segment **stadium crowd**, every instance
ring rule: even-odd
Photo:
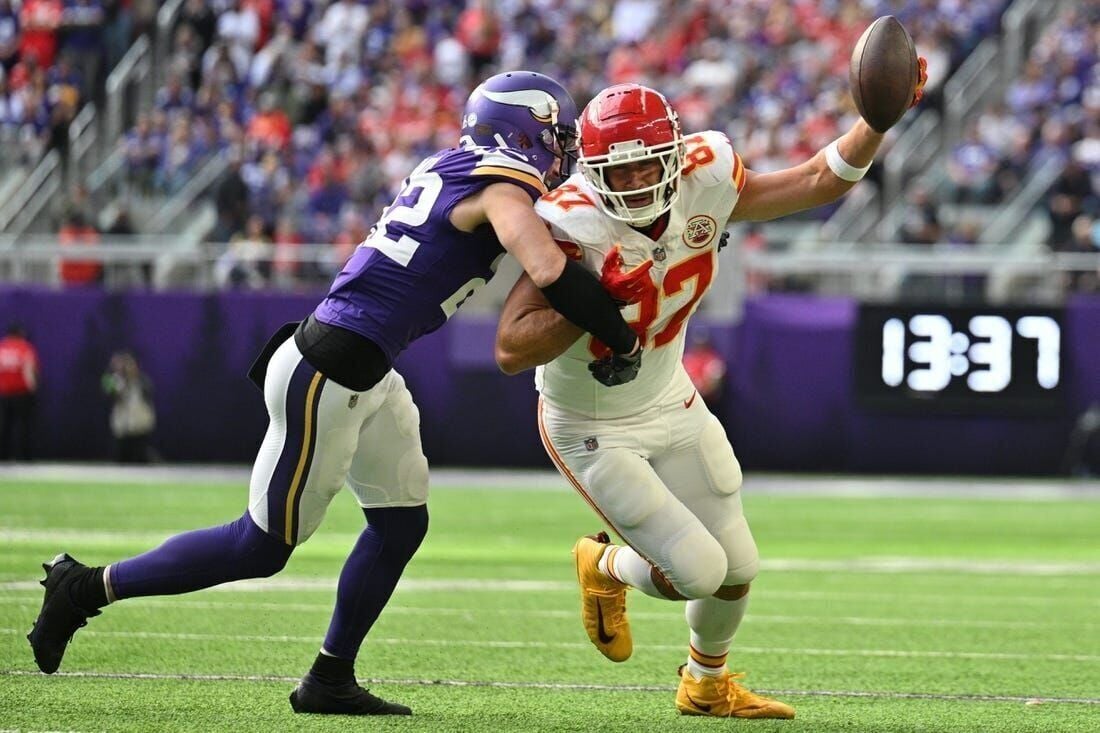
[[[727,132],[754,169],[764,171],[790,165],[829,143],[855,114],[848,94],[847,62],[856,38],[875,16],[894,13],[911,29],[937,83],[998,23],[1006,0],[838,0],[828,1],[714,0],[687,4],[663,0],[505,0],[364,2],[357,0],[186,0],[174,29],[167,81],[124,141],[133,182],[148,192],[175,193],[211,154],[227,154],[235,163],[216,195],[220,217],[210,239],[273,242],[285,252],[299,242],[335,242],[338,262],[357,244],[415,162],[431,151],[455,144],[462,102],[479,79],[501,68],[534,68],[560,79],[582,104],[605,84],[637,80],[667,92],[688,130],[716,128]],[[249,266],[249,247],[243,244],[223,268],[232,282],[251,283],[298,277],[293,256],[278,257],[267,272]]]
[[[949,152],[946,187],[938,194],[923,187],[911,187],[909,204],[901,232],[903,240],[921,243],[973,243],[979,234],[976,222],[962,218],[949,226],[940,221],[938,204],[989,205],[1005,201],[1020,189],[1031,174],[1052,161],[1065,167],[1044,200],[1051,226],[1048,244],[1055,251],[1094,252],[1100,250],[1100,41],[1100,0],[1090,0],[1067,4],[1033,45],[1020,75],[1008,83],[1003,97],[966,125],[961,141]],[[1094,276],[1073,278],[1076,289],[1100,289]]]
[[[218,266],[222,282],[250,286],[328,278],[329,272],[304,272],[293,249],[302,242],[335,243],[330,262],[336,266],[364,236],[416,160],[456,141],[461,105],[477,81],[502,68],[535,68],[562,80],[582,105],[605,84],[636,80],[663,90],[678,109],[686,130],[723,129],[755,171],[773,170],[803,159],[832,140],[855,114],[848,91],[847,62],[854,42],[873,17],[893,13],[908,27],[930,68],[925,106],[940,105],[942,84],[983,38],[998,31],[1008,0],[709,0],[687,4],[665,0],[234,0],[184,0],[171,33],[163,83],[122,141],[132,190],[157,197],[177,193],[211,155],[231,160],[229,172],[213,194],[219,216],[209,240],[234,243]],[[939,203],[994,204],[1011,195],[1034,167],[1049,159],[1071,162],[1049,198],[1055,249],[1097,248],[1097,192],[1100,188],[1100,0],[1072,3],[1034,45],[1021,77],[1010,83],[1003,100],[973,120],[947,158],[947,184],[936,190],[913,188],[899,236],[907,241],[968,244],[979,235],[975,220],[940,221]],[[147,0],[0,0],[0,136],[30,160],[52,144],[64,148],[66,126],[83,102],[101,95],[103,79],[138,33],[152,31],[158,3]],[[256,244],[275,244],[274,259]]]
[[[50,147],[65,150],[69,124],[85,102],[100,98],[106,71],[114,67],[135,37],[151,28],[157,4],[149,0],[0,0],[0,140],[6,144],[4,160],[21,164],[32,164]]]

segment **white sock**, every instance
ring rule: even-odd
[[[688,664],[688,668],[697,681],[704,676],[718,676],[727,669],[726,661],[733,638],[746,612],[748,601],[748,594],[737,600],[729,601],[711,597],[689,601],[686,605],[685,615],[691,631]]]
[[[610,545],[601,558],[600,565],[600,570],[610,577],[637,589],[650,596],[667,600],[654,584],[651,575],[652,565],[632,548],[628,546]]]

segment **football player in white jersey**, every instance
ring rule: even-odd
[[[630,586],[655,597],[685,601],[690,635],[687,663],[681,667],[676,706],[682,714],[754,718],[793,718],[793,708],[753,693],[736,683],[725,665],[732,639],[746,610],[749,587],[759,568],[757,548],[741,508],[741,469],[722,426],[698,397],[682,365],[686,322],[713,281],[727,221],[768,220],[837,200],[863,176],[884,137],[861,120],[831,145],[801,165],[767,174],[747,169],[724,133],[709,131],[683,137],[675,112],[659,92],[632,83],[604,89],[581,114],[579,172],[535,205],[566,254],[598,274],[646,345],[647,365],[630,384],[610,390],[618,364],[607,348],[555,313],[527,276],[520,278],[505,303],[497,335],[496,358],[502,370],[510,374],[537,366],[538,420],[543,444],[559,471],[624,542],[613,545],[605,533],[580,538],[573,548],[581,590],[583,620],[591,642],[609,659],[623,662],[632,653],[632,638],[625,611],[625,592]]]

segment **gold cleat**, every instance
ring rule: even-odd
[[[682,715],[696,715],[722,717],[794,719],[795,710],[784,703],[755,694],[733,680],[743,678],[743,673],[732,674],[727,671],[716,677],[705,676],[697,682],[685,664],[679,668],[680,681],[676,698],[676,707]]]
[[[622,662],[629,658],[632,652],[632,636],[626,613],[626,591],[628,586],[605,575],[599,571],[598,564],[602,554],[610,543],[608,535],[602,532],[596,535],[584,536],[577,541],[572,550],[575,559],[578,581],[581,588],[582,618],[586,631],[591,641],[604,656],[613,661]]]

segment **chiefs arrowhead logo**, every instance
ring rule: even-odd
[[[690,248],[699,249],[706,247],[714,238],[718,230],[717,223],[712,217],[705,215],[697,215],[690,218],[686,223],[682,237],[685,244]]]

